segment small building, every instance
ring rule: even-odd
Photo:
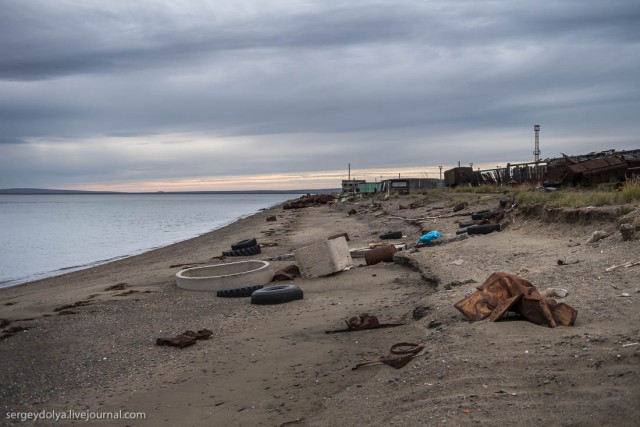
[[[367,182],[364,180],[342,180],[342,192],[345,193],[360,193],[360,184],[363,184]]]
[[[443,184],[442,180],[430,178],[406,178],[404,179],[394,179],[386,180],[380,183],[379,191],[384,192],[390,190],[400,191],[421,190],[443,188]]]
[[[467,184],[477,185],[478,181],[471,167],[455,167],[455,168],[444,171],[445,182],[445,186],[453,188],[459,185],[469,185]]]
[[[376,183],[368,183],[364,182],[366,183],[360,183],[358,187],[360,191],[360,193],[365,194],[374,194],[378,192],[379,190],[379,185],[376,181]]]

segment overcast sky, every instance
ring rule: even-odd
[[[437,1],[243,0],[226,1],[0,0],[0,189],[13,187],[145,189],[149,190],[337,187],[350,161],[355,175],[379,177],[396,170],[436,177],[437,165],[473,164],[480,165],[533,160],[534,124],[541,124],[541,158],[599,150],[640,148],[640,3],[636,0]]]

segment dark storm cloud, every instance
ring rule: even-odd
[[[257,1],[226,5],[221,2],[172,2],[0,1],[0,167],[0,186],[7,182],[63,179],[100,182],[110,179],[167,179],[216,173],[225,174],[332,169],[355,157],[363,167],[452,163],[464,155],[468,161],[523,160],[531,156],[532,124],[542,123],[542,150],[547,156],[605,148],[633,148],[640,125],[637,120],[640,98],[637,71],[640,67],[640,4],[636,1],[467,1],[339,2]],[[240,139],[243,151],[233,149]]]
[[[405,2],[400,4],[379,2],[366,6],[354,6],[347,3],[331,2],[308,11],[294,10],[248,16],[233,16],[227,21],[194,19],[193,15],[175,17],[170,9],[156,11],[152,8],[92,9],[69,3],[35,2],[3,1],[0,19],[0,49],[3,53],[0,69],[0,76],[6,79],[36,79],[90,72],[112,72],[116,70],[164,65],[175,66],[176,61],[196,60],[203,54],[246,49],[293,48],[304,49],[382,43],[419,43],[444,48],[471,47],[495,43],[526,43],[535,38],[538,42],[562,39],[638,41],[640,33],[637,23],[640,18],[640,6],[636,1],[566,1],[555,5],[536,2]],[[200,12],[215,17],[215,9],[197,6],[197,2],[190,6],[196,14]]]

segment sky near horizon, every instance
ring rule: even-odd
[[[439,177],[438,165],[450,168],[459,162],[483,167],[533,159],[534,124],[540,124],[541,158],[611,149],[640,149],[640,3],[636,0],[498,0],[484,1],[376,0],[324,1],[282,0],[188,1],[0,0],[0,188],[26,187],[138,191],[338,188],[351,162],[352,176],[373,181],[394,176]]]

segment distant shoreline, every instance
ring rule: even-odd
[[[312,189],[290,190],[240,190],[218,191],[167,191],[145,192],[124,192],[102,191],[65,190],[26,188],[13,188],[9,189],[0,189],[0,195],[96,195],[105,194],[128,195],[133,195],[192,194],[306,194],[310,193],[315,194],[329,194],[335,192],[340,192],[339,188],[331,189]]]

